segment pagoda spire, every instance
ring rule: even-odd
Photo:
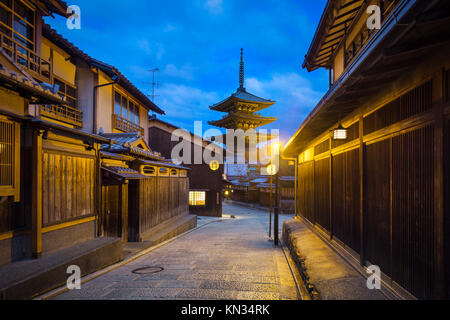
[[[238,90],[241,91],[245,91],[244,84],[244,63],[243,52],[243,48],[241,48],[241,57],[240,64],[239,81],[239,85],[240,85]]]

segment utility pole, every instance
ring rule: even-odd
[[[281,162],[280,164],[280,158],[279,159],[278,163],[279,163],[278,171],[275,177],[276,181],[276,197],[274,213],[274,245],[277,246],[279,245],[279,220],[280,200],[280,183],[279,178],[280,172],[279,174]],[[280,157],[280,156],[278,154],[277,156]]]

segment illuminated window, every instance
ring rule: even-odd
[[[0,197],[7,196],[17,196],[19,191],[17,188],[20,171],[18,170],[20,167],[20,125],[7,119],[0,117]]]
[[[205,206],[206,204],[206,192],[204,191],[193,191],[189,192],[189,205],[192,206]]]

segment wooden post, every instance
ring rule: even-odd
[[[21,176],[20,172],[21,164],[21,160],[20,156],[21,152],[21,126],[19,123],[15,123],[14,126],[14,140],[15,138],[14,145],[15,148],[14,153],[14,202],[20,202]]]
[[[359,168],[360,190],[360,232],[360,262],[361,266],[365,266],[365,229],[364,225],[365,221],[364,216],[364,181],[365,183],[364,174],[365,165],[364,158],[365,148],[363,140],[364,136],[364,119],[362,115],[360,116],[359,125],[360,146],[359,155]]]
[[[98,144],[96,148],[97,158],[96,172],[95,187],[95,195],[94,199],[95,203],[97,218],[97,237],[101,237],[104,233],[104,221],[102,203],[102,182],[101,175],[102,177],[101,165],[101,161],[100,148]]]
[[[32,259],[38,259],[42,254],[42,134],[40,129],[33,128],[32,135]]]
[[[334,235],[333,224],[333,166],[332,145],[332,140],[330,137],[329,142],[329,215],[330,235],[330,241],[333,240]]]
[[[441,81],[434,81],[435,85],[433,89],[434,94],[433,99],[433,103],[437,104],[435,111],[435,144],[434,148],[435,158],[435,173],[434,178],[435,200],[434,232],[435,236],[435,269],[434,273],[435,277],[434,282],[434,299],[445,299],[445,286],[444,239],[444,226],[445,222],[444,213],[444,120],[443,105],[445,102],[444,92],[445,76],[445,69],[443,69],[438,78]]]

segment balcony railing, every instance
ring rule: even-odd
[[[6,54],[10,56],[14,61],[24,67],[30,75],[43,82],[52,83],[52,65],[49,61],[45,60],[38,55],[33,51],[16,41],[12,38],[5,34],[0,31],[0,48],[2,48]]]
[[[353,41],[345,50],[344,55],[344,62],[346,68],[365,45],[372,36],[378,30],[369,30],[365,23],[363,27]],[[382,25],[391,14],[395,8],[399,4],[399,0],[380,0],[381,17]]]
[[[83,112],[79,110],[66,105],[42,105],[40,111],[41,115],[49,118],[69,124],[73,125],[76,127],[81,128],[83,125]]]
[[[131,122],[126,119],[125,119],[118,115],[114,114],[112,116],[112,125],[113,129],[119,130],[125,132],[137,132],[141,134],[143,137],[144,133],[144,129],[134,123]]]

